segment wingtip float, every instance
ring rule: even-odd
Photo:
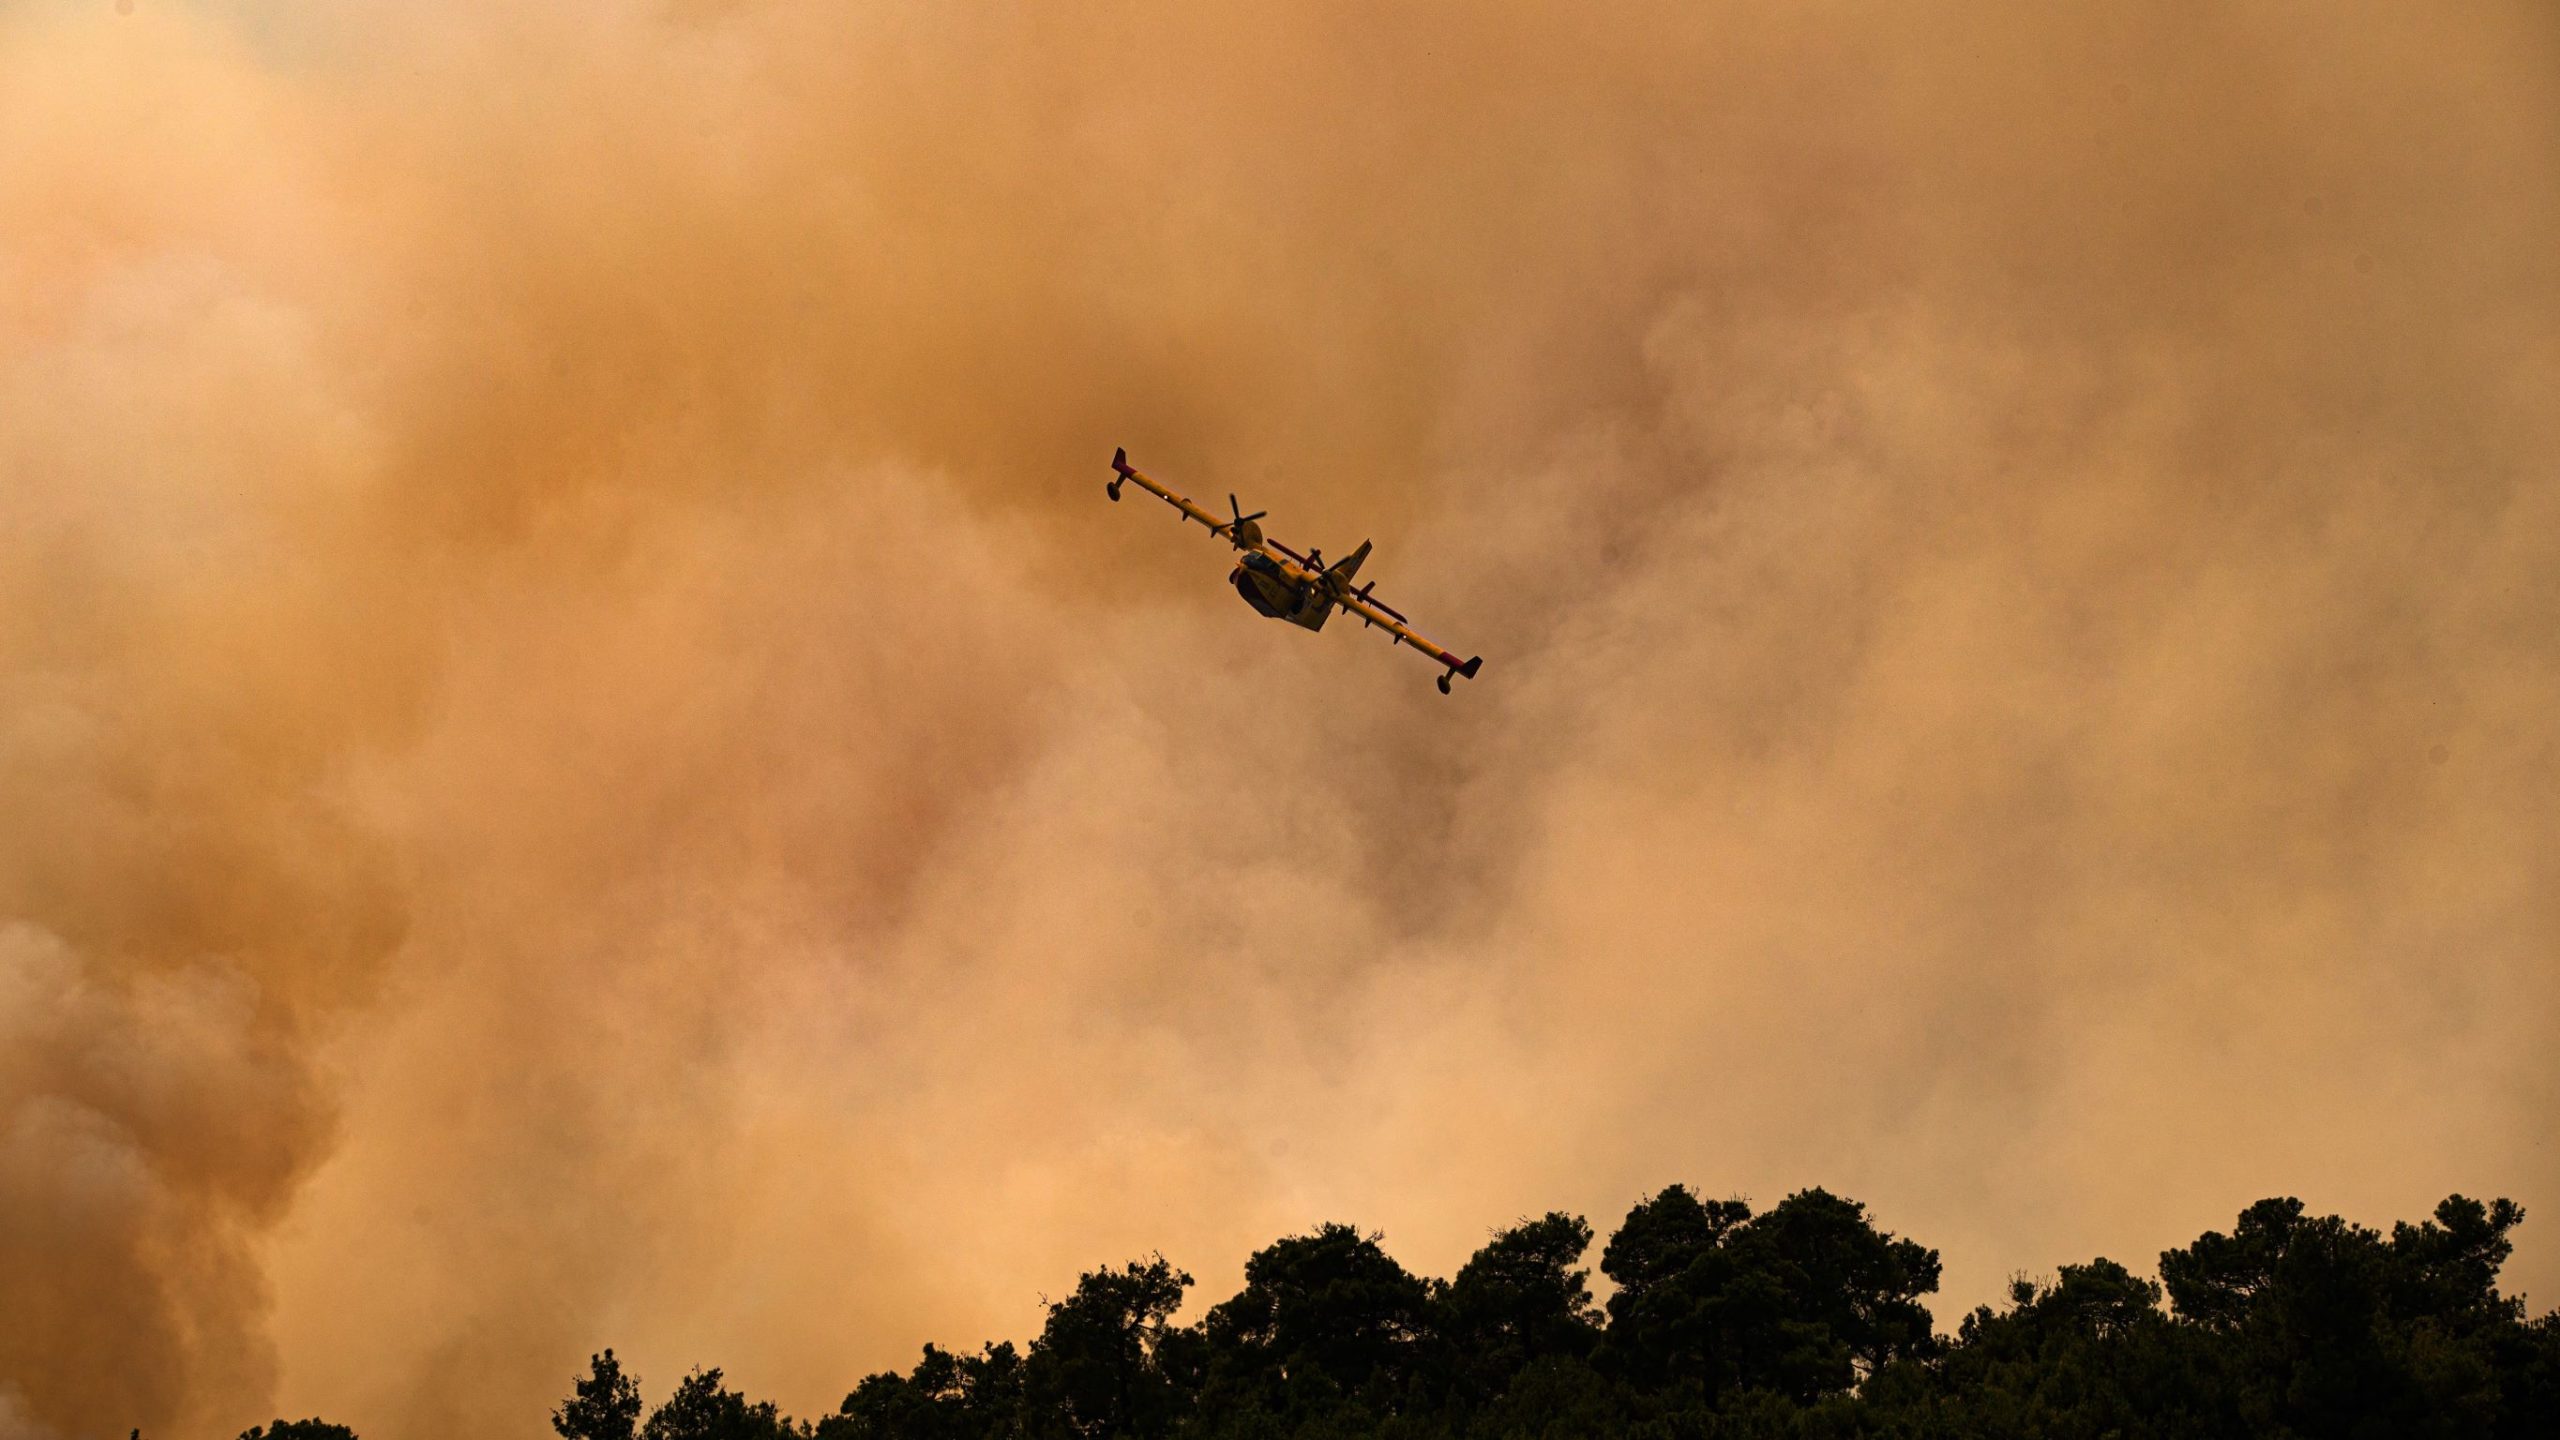
[[[1258,523],[1267,512],[1244,513],[1234,495],[1229,495],[1230,513],[1224,520],[1129,465],[1125,448],[1118,448],[1111,463],[1115,474],[1105,489],[1111,501],[1120,501],[1123,485],[1131,481],[1175,507],[1184,521],[1196,521],[1241,553],[1228,581],[1257,613],[1318,631],[1337,609],[1361,616],[1365,627],[1385,627],[1398,645],[1412,646],[1444,667],[1436,682],[1443,695],[1451,692],[1452,677],[1473,679],[1482,667],[1482,656],[1462,659],[1412,628],[1404,615],[1373,597],[1375,580],[1354,590],[1351,582],[1372,549],[1366,540],[1352,554],[1328,566],[1317,549],[1303,554],[1265,537]]]

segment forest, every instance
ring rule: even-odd
[[[549,1418],[562,1440],[1335,1440],[1559,1440],[1583,1436],[1687,1437],[2541,1437],[2560,1432],[2560,1310],[2535,1317],[2497,1285],[2522,1208],[2451,1195],[2426,1220],[2381,1232],[2279,1197],[2248,1206],[2232,1226],[2160,1255],[2155,1280],[2104,1257],[2012,1282],[2004,1306],[1980,1306],[1943,1334],[1923,1301],[1940,1283],[1937,1252],[1877,1227],[1862,1204],[1812,1188],[1762,1210],[1674,1185],[1635,1204],[1597,1257],[1607,1298],[1594,1300],[1588,1221],[1559,1211],[1501,1229],[1449,1280],[1410,1274],[1371,1232],[1336,1223],[1276,1241],[1247,1260],[1242,1291],[1178,1325],[1193,1278],[1159,1255],[1084,1273],[1024,1349],[1007,1340],[964,1353],[927,1344],[912,1369],[860,1378],[833,1414],[797,1419],[730,1387],[717,1367],[686,1374],[653,1406],[610,1348],[595,1355]],[[316,1419],[255,1427],[240,1440],[356,1440],[353,1430]]]

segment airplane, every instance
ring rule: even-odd
[[[1452,676],[1472,679],[1482,667],[1482,656],[1461,659],[1413,629],[1404,616],[1373,597],[1375,580],[1354,590],[1351,583],[1373,547],[1365,539],[1353,553],[1328,566],[1317,549],[1303,554],[1264,536],[1258,523],[1268,512],[1244,513],[1231,493],[1229,519],[1222,519],[1129,465],[1124,447],[1113,458],[1114,479],[1105,487],[1112,502],[1120,501],[1123,484],[1131,481],[1174,506],[1185,521],[1197,521],[1242,553],[1228,580],[1251,607],[1266,617],[1283,619],[1312,631],[1320,630],[1336,608],[1359,615],[1368,626],[1386,627],[1397,644],[1412,646],[1445,667],[1436,684],[1443,694],[1451,693]]]

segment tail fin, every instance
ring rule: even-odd
[[[1331,565],[1326,573],[1347,583],[1354,577],[1371,551],[1371,542],[1365,540],[1354,552]]]

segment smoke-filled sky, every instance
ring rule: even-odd
[[[1024,1335],[1080,1269],[1159,1249],[1224,1296],[1252,1247],[1332,1218],[1373,1227],[1416,1270],[1447,1274],[1498,1224],[1568,1206],[1602,1227],[1664,1182],[1765,1201],[1822,1183],[1947,1255],[1941,1324],[2025,1272],[2107,1253],[2139,1267],[2268,1193],[2383,1223],[2459,1189],[2531,1208],[2509,1287],[2560,1302],[2560,13],[2547,4],[1180,4],[0,2],[0,1436],[211,1433],[317,1411],[382,1440],[535,1435],[591,1349],[615,1345],[658,1396],[694,1363],[809,1414],[922,1344]],[[1376,540],[1379,590],[1485,672],[1443,700],[1422,660],[1344,624],[1315,636],[1257,618],[1222,583],[1226,554],[1145,496],[1103,501],[1112,448],[1213,505],[1233,490],[1299,547]]]

